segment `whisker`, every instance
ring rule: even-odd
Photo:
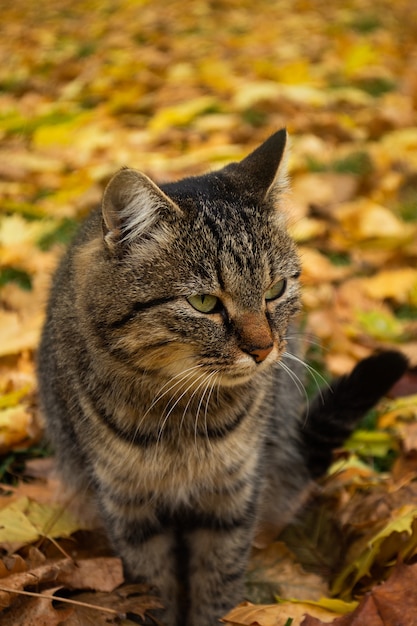
[[[199,363],[198,365],[193,366],[182,371],[173,377],[168,381],[159,389],[158,394],[149,407],[147,411],[148,412],[166,395],[177,385],[185,379],[188,378],[188,374],[193,371],[202,367]],[[177,378],[181,377],[179,381],[177,381],[162,393],[161,392]]]
[[[207,378],[207,383],[204,388],[197,408],[194,425],[194,442],[197,451],[197,442],[198,424],[199,414],[203,403],[204,397],[212,382],[215,377],[217,372],[211,372]],[[207,426],[207,422],[206,421],[206,431],[207,439],[209,442]],[[207,410],[207,403],[206,405],[206,412]]]
[[[204,380],[194,391],[191,395],[184,409],[180,423],[179,427],[179,431],[181,432],[187,412],[193,399],[200,388],[204,383]],[[208,373],[207,376],[209,375]]]
[[[314,346],[318,347],[324,350],[326,350],[322,343],[319,339],[314,338],[313,336],[309,336],[302,332],[298,332],[300,333],[289,334],[291,335],[286,335],[287,340],[291,339],[295,339],[297,340],[301,339],[303,343],[307,343]]]
[[[204,414],[204,426],[208,443],[211,448],[211,443],[208,434],[208,423],[207,421],[209,404],[213,391],[216,385],[219,387],[219,383],[218,381],[216,382],[216,378],[215,376],[213,381],[212,379],[212,382],[210,390],[207,396],[205,409]],[[215,374],[219,373],[217,371],[213,373]]]
[[[181,400],[188,392],[194,383],[197,383],[201,378],[205,379],[208,373],[203,372],[196,380],[190,381],[190,383],[172,405],[168,411],[158,431],[158,437],[157,441],[159,442],[163,431],[170,416],[178,404]],[[203,382],[198,385],[196,390],[192,395],[201,388],[200,387],[205,383],[204,379]],[[166,406],[163,412],[161,418],[169,405],[170,400]]]
[[[299,363],[304,367],[305,367],[312,377],[316,384],[318,391],[321,396],[321,389],[317,379],[321,380],[325,387],[326,387],[330,390],[332,390],[331,386],[324,376],[317,370],[312,366],[299,357],[295,355],[285,351],[284,356]]]
[[[305,411],[305,415],[308,416],[310,407],[310,402],[306,388],[302,381],[283,361],[278,363],[284,370],[293,381],[297,388],[300,393],[304,395],[305,401],[305,405],[306,409]]]
[[[299,376],[295,374],[285,362],[282,359],[275,364],[280,367],[284,370],[294,383],[299,393],[305,397],[308,402],[308,398],[305,386]]]
[[[174,376],[168,381],[160,388],[156,397],[151,403],[141,418],[137,425],[132,438],[132,446],[136,436],[140,429],[146,418],[159,401],[177,387],[178,388],[173,395],[173,398],[184,386],[184,381],[188,381],[190,372],[202,367],[202,365],[197,365],[186,369]],[[177,377],[179,380],[174,381]],[[166,390],[165,388],[169,385],[170,385]],[[165,389],[165,390],[162,394],[161,392]]]

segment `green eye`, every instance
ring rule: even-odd
[[[282,279],[278,281],[270,288],[270,289],[265,292],[265,298],[267,301],[271,301],[276,299],[282,296],[284,293],[286,289],[287,283],[286,279]]]
[[[215,296],[208,294],[202,294],[198,295],[194,295],[187,298],[188,302],[198,311],[204,313],[211,313],[219,311],[221,307],[219,298]]]

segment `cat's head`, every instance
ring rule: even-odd
[[[185,376],[197,384],[210,374],[221,384],[229,386],[243,383],[278,360],[284,351],[288,323],[299,307],[299,262],[294,243],[286,232],[284,216],[279,206],[286,179],[284,157],[287,131],[281,129],[240,163],[233,163],[218,171],[158,187],[144,174],[125,168],[114,176],[105,191],[102,210],[103,232],[95,249],[98,253],[86,285],[90,316],[96,317],[108,349],[130,367],[157,372],[168,378]]]

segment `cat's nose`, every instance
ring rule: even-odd
[[[265,347],[248,350],[248,352],[254,359],[256,363],[259,363],[265,360],[268,355],[269,355],[273,348],[273,343],[271,343],[271,344]]]

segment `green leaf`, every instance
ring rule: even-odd
[[[356,318],[362,327],[365,333],[379,340],[400,340],[404,334],[404,329],[403,324],[390,313],[378,310],[374,310],[372,311],[360,311],[356,313]]]
[[[26,272],[20,269],[12,267],[5,267],[0,269],[0,287],[1,287],[10,282],[14,282],[20,286],[23,290],[30,291],[32,288],[32,280],[30,275]]]
[[[384,457],[392,450],[398,450],[398,443],[395,437],[391,434],[386,432],[363,430],[356,430],[344,444],[345,448],[362,456],[369,456]]]

